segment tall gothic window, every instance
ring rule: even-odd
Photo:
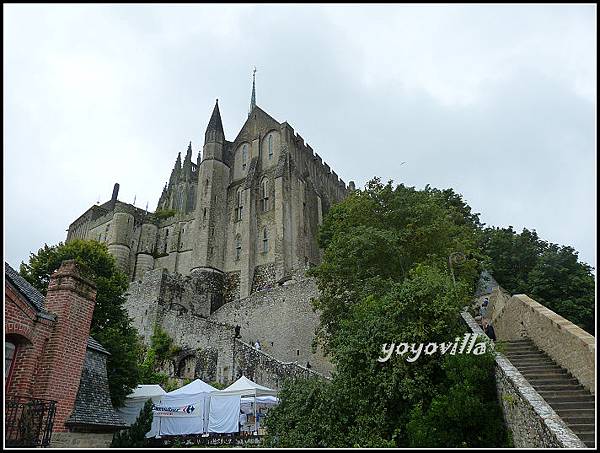
[[[236,204],[235,213],[236,221],[238,221],[242,219],[243,207],[243,195],[242,188],[239,188],[236,194]]]
[[[268,137],[268,159],[271,160],[273,156],[273,136],[271,133]]]
[[[239,234],[236,237],[235,241],[236,251],[235,249],[236,257],[236,261],[240,259],[241,255],[242,246],[241,245],[241,238]]]
[[[268,179],[264,178],[261,184],[261,197],[262,211],[268,211],[269,207],[269,188]]]
[[[168,244],[169,231],[167,228],[165,231],[164,246],[163,253],[165,253],[167,252]]]
[[[248,145],[246,144],[243,145],[242,154],[242,169],[245,170],[247,165],[248,157]]]
[[[268,238],[268,232],[267,227],[264,227],[263,232],[262,238],[263,248],[263,253],[267,253],[269,249]]]

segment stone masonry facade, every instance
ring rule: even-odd
[[[287,122],[280,123],[255,104],[254,95],[248,117],[233,142],[225,138],[218,101],[215,105],[206,129],[203,149],[194,161],[191,142],[183,160],[179,154],[154,212],[148,212],[118,200],[119,184],[115,185],[110,202],[91,207],[69,226],[67,241],[79,238],[96,240],[105,243],[119,266],[130,278],[126,307],[142,337],[148,342],[155,326],[161,326],[181,348],[181,353],[169,366],[170,375],[181,378],[201,378],[206,381],[230,382],[241,368],[235,369],[235,327],[239,325],[243,342],[253,345],[259,340],[263,352],[285,365],[285,369],[308,366],[328,376],[333,368],[320,351],[312,348],[319,315],[312,310],[311,300],[319,295],[315,282],[305,277],[306,269],[321,262],[321,251],[317,242],[318,229],[327,211],[355,188],[353,181],[346,185]]]

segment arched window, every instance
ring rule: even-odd
[[[235,250],[236,261],[240,259],[241,255],[242,246],[241,245],[241,239],[240,235],[237,235],[235,241],[236,252]]]
[[[263,253],[267,253],[269,249],[268,238],[268,231],[267,227],[264,227],[262,236],[263,248]]]
[[[268,211],[269,207],[269,188],[268,179],[264,178],[261,184],[261,199],[262,211]]]
[[[242,219],[243,207],[243,197],[242,188],[239,188],[236,194],[236,202],[235,215],[236,221],[240,221]]]
[[[168,243],[169,231],[167,228],[165,231],[164,244],[163,253],[166,253],[167,251]]]
[[[247,165],[248,157],[248,145],[246,144],[244,144],[242,150],[242,169],[245,170]]]
[[[271,134],[269,134],[268,139],[268,159],[271,160],[273,156],[273,135]]]
[[[16,348],[15,344],[9,341],[5,341],[5,382],[9,375],[11,370]]]

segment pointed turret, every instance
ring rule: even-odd
[[[205,133],[205,137],[203,159],[213,159],[222,160],[223,147],[225,140],[223,128],[217,99]]]
[[[205,133],[205,144],[210,143],[224,143],[224,135],[222,123],[217,98],[216,103],[214,108]]]
[[[192,152],[191,141],[189,144],[183,164],[182,168],[183,176],[185,180],[191,180],[192,174],[192,164],[191,160]]]
[[[178,155],[173,169],[169,180],[169,187],[171,187],[177,180],[182,168],[181,161],[181,153],[178,153]]]

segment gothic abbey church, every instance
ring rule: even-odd
[[[189,354],[174,365],[173,374],[183,377],[198,377],[226,382],[240,374],[229,350],[228,328],[241,324],[243,341],[259,341],[274,360],[298,362],[313,360],[317,365],[322,362],[310,349],[316,318],[304,307],[317,295],[314,283],[304,276],[307,268],[320,262],[321,254],[317,240],[318,228],[331,205],[342,200],[354,187],[354,183],[345,184],[287,122],[280,123],[255,104],[255,87],[253,82],[251,104],[247,120],[233,141],[226,140],[217,100],[206,129],[203,149],[194,163],[191,142],[182,162],[180,152],[154,214],[118,200],[118,183],[114,188],[111,200],[91,207],[69,226],[67,241],[79,238],[96,240],[105,243],[119,266],[130,278],[127,308],[141,334],[147,339],[156,323],[163,326]],[[282,302],[267,311],[260,299],[267,294],[281,296]],[[290,320],[280,326],[260,326],[264,316]],[[176,331],[183,321],[196,330],[182,336]],[[173,328],[169,328],[168,316],[177,316]]]

